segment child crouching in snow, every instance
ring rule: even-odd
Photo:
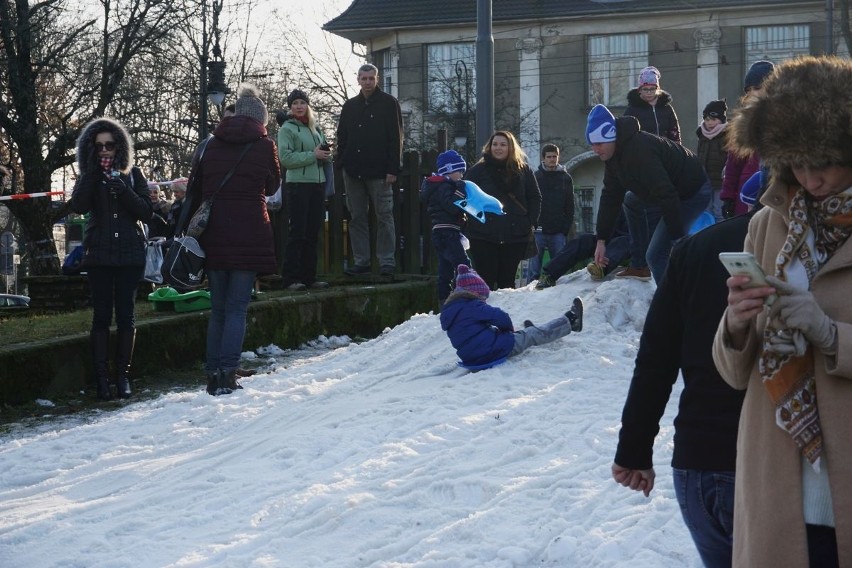
[[[466,265],[458,265],[457,270],[456,286],[445,302],[440,315],[441,328],[446,332],[463,365],[470,367],[486,367],[518,354],[532,346],[551,342],[573,332],[581,332],[583,323],[583,304],[581,298],[575,298],[570,310],[563,315],[541,326],[536,326],[527,321],[523,330],[515,331],[510,316],[504,311],[485,302],[490,293],[489,287],[475,271]]]

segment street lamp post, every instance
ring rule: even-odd
[[[230,92],[225,82],[225,64],[219,42],[219,31],[218,19],[223,6],[223,0],[212,0],[212,30],[214,41],[212,52],[213,58],[211,62],[208,51],[209,43],[207,28],[207,0],[202,0],[202,52],[200,60],[199,91],[199,131],[201,141],[209,136],[209,104],[215,105],[220,111],[226,95]]]
[[[457,78],[457,84],[456,111],[454,115],[454,141],[456,146],[462,150],[462,154],[467,157],[466,147],[468,139],[469,125],[470,101],[470,86],[469,73],[466,65],[463,60],[458,60],[455,66],[455,70]]]

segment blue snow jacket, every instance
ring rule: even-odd
[[[501,309],[489,305],[479,297],[467,291],[459,290],[450,295],[441,309],[440,320],[442,328],[446,332],[462,363],[466,365],[484,365],[506,357],[514,347],[514,328],[510,316]]]

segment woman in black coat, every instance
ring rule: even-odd
[[[465,232],[470,242],[469,254],[476,270],[492,290],[514,287],[516,274],[519,263],[530,256],[527,252],[541,210],[541,194],[533,172],[526,163],[526,156],[513,135],[506,131],[496,131],[483,148],[482,158],[468,170],[465,178],[476,184],[486,193],[498,199],[502,204],[505,215],[486,214],[485,224],[469,220]]]
[[[71,209],[76,213],[89,215],[84,235],[82,268],[86,271],[91,292],[93,315],[90,337],[98,399],[111,400],[108,365],[108,339],[114,308],[117,331],[117,344],[115,360],[117,395],[127,399],[131,394],[128,375],[135,341],[135,300],[138,283],[143,278],[146,256],[145,241],[141,223],[152,223],[153,210],[144,176],[134,164],[134,149],[129,134],[121,124],[111,118],[98,118],[86,125],[77,141],[77,159],[79,175],[71,196]]]

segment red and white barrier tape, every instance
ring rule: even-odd
[[[53,191],[51,192],[42,192],[23,194],[15,194],[3,196],[0,196],[0,201],[9,200],[29,199],[30,198],[43,197],[57,195],[64,195],[64,192],[60,191]]]

